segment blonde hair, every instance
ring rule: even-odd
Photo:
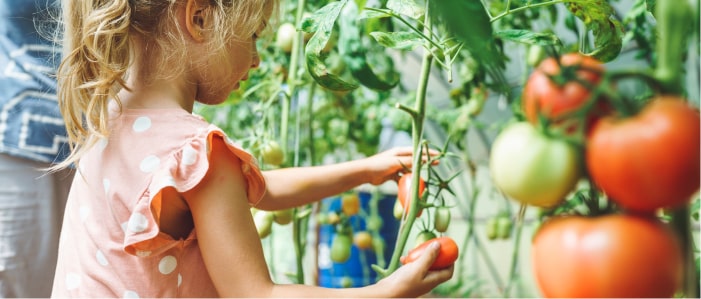
[[[100,139],[108,137],[108,103],[114,99],[121,110],[121,103],[117,95],[120,90],[129,88],[126,84],[129,66],[138,58],[148,68],[156,71],[163,66],[168,66],[168,74],[175,75],[183,71],[185,67],[180,61],[186,61],[187,52],[183,30],[177,21],[175,12],[179,5],[185,5],[186,0],[63,0],[63,59],[58,70],[58,93],[59,105],[65,122],[71,153],[65,161],[54,166],[51,170],[58,170],[78,163],[83,154]],[[233,39],[247,39],[256,32],[266,16],[264,11],[275,11],[278,0],[195,0],[206,6],[204,13],[212,25],[206,29],[205,35],[213,54],[224,50],[224,46]],[[134,38],[140,38],[143,44],[141,49],[147,58],[133,56]]]

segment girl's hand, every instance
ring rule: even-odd
[[[429,292],[438,285],[448,280],[453,276],[454,266],[445,269],[437,270],[429,270],[429,268],[437,257],[439,252],[440,246],[440,242],[433,242],[420,258],[413,262],[403,266],[389,276],[379,281],[376,286],[384,292],[389,292],[392,297],[400,297],[404,298],[413,297],[418,297]]]
[[[410,172],[413,165],[412,147],[408,146],[409,147],[401,147],[393,148],[369,157],[364,160],[368,165],[370,179],[370,183],[374,185],[379,185],[389,180],[393,180],[397,181],[402,173]],[[424,162],[428,160],[429,156],[433,157],[439,155],[438,151],[432,149],[427,153],[422,150],[423,155],[422,159]],[[432,164],[437,164],[439,160],[434,160]]]

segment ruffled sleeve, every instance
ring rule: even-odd
[[[162,205],[161,195],[163,190],[167,188],[173,188],[179,192],[185,192],[195,187],[203,179],[209,168],[212,143],[215,138],[222,138],[232,154],[238,157],[242,162],[242,171],[247,181],[247,190],[248,200],[251,205],[256,205],[262,198],[266,189],[264,180],[256,159],[249,153],[236,144],[220,129],[214,125],[210,125],[174,152],[170,156],[154,173],[148,189],[137,202],[128,220],[124,243],[124,248],[127,253],[139,256],[147,256],[163,252],[178,243],[167,234],[161,232],[158,226]]]

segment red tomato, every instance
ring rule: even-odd
[[[681,205],[689,201],[692,195],[700,188],[700,120],[698,110],[689,106],[684,100],[675,97],[665,96],[650,101],[637,116],[625,119],[603,118],[593,128],[587,141],[586,162],[590,174],[594,182],[614,201],[624,208],[642,212],[650,212],[662,207],[672,207]]]
[[[632,297],[671,297],[682,283],[683,275],[683,263],[681,247],[674,233],[656,219],[625,215],[609,215],[593,218],[570,216],[553,218],[545,222],[533,238],[532,255],[533,268],[536,280],[544,297],[606,297],[611,298]]]
[[[438,256],[429,269],[434,270],[444,269],[450,267],[457,260],[459,253],[458,246],[452,238],[444,236],[432,239],[425,242],[410,250],[406,256],[401,258],[400,261],[404,264],[410,263],[420,258],[427,247],[435,241],[440,242],[440,250]]]
[[[403,212],[408,213],[409,206],[412,196],[411,190],[413,178],[413,173],[409,172],[402,175],[398,182],[398,192],[397,197],[402,206],[406,210]],[[419,192],[418,191],[420,200],[425,189],[425,182],[423,178],[419,178],[419,184],[418,188]],[[422,208],[418,210],[416,217],[421,216],[422,212]]]
[[[533,72],[525,84],[522,96],[523,110],[527,119],[532,123],[537,123],[539,114],[550,120],[555,120],[575,111],[583,106],[590,97],[590,90],[580,83],[573,80],[576,78],[594,85],[598,84],[601,79],[601,74],[604,70],[603,64],[594,58],[577,53],[569,53],[560,57],[560,66],[553,57],[545,58]],[[607,111],[607,104],[597,104],[596,108],[588,115],[587,124],[592,123],[595,118]],[[576,66],[569,74],[561,66]],[[551,76],[562,76],[560,84],[552,79]]]

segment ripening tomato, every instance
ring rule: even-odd
[[[400,258],[401,264],[408,264],[420,258],[423,254],[423,253],[429,245],[436,241],[440,243],[440,250],[438,256],[429,268],[431,270],[436,270],[448,268],[457,260],[459,254],[459,250],[457,245],[453,239],[449,237],[439,237],[426,241],[408,252],[406,256]]]
[[[648,102],[636,116],[627,119],[603,118],[593,128],[587,142],[586,163],[593,181],[599,187],[614,201],[624,208],[642,212],[650,212],[663,207],[675,207],[686,203],[700,188],[700,122],[699,111],[691,106],[682,99],[670,96],[662,96]]]
[[[594,86],[600,82],[604,67],[602,63],[594,58],[577,53],[568,53],[561,56],[559,64],[553,56],[542,60],[527,80],[522,93],[522,105],[526,118],[532,123],[537,123],[539,114],[550,120],[554,120],[562,118],[569,113],[573,112],[582,107],[589,99],[591,93],[589,89],[576,80],[581,80]],[[607,112],[606,104],[597,104],[596,108],[589,114],[587,123],[591,123],[598,115]]]
[[[373,238],[371,234],[367,231],[359,231],[354,234],[353,239],[353,243],[357,248],[362,249],[371,249],[373,246]]]
[[[544,297],[605,297],[612,298],[671,297],[680,285],[683,277],[683,263],[681,247],[674,233],[656,219],[629,215],[607,215],[593,218],[574,216],[555,217],[545,221],[534,236],[532,246],[532,261],[536,280]]]
[[[404,173],[400,178],[398,182],[398,192],[397,197],[399,201],[404,209],[404,213],[408,213],[412,196],[412,189],[413,173],[409,172],[410,173]],[[422,199],[422,196],[425,190],[425,182],[423,178],[419,177],[419,182],[418,189],[419,199]],[[421,216],[422,212],[422,208],[420,206],[416,216],[417,217]]]
[[[496,138],[492,146],[489,165],[494,184],[508,196],[520,202],[539,207],[552,207],[560,203],[568,193],[572,191],[581,176],[581,155],[577,148],[566,141],[550,137],[540,132],[532,125],[526,122],[519,122],[510,125],[502,130]]]
[[[360,209],[360,201],[359,197],[357,193],[354,192],[352,193],[343,194],[341,198],[342,204],[342,210],[345,215],[350,216],[358,214],[358,213]]]

